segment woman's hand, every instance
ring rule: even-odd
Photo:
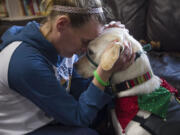
[[[112,73],[119,71],[125,70],[127,68],[133,63],[135,56],[135,55],[132,50],[131,44],[129,42],[125,41],[124,40],[123,45],[120,45],[121,43],[117,41],[112,41],[114,42],[110,43],[104,52],[102,56],[100,66],[101,64],[102,69],[105,69],[103,70],[108,71]]]
[[[124,51],[121,53],[120,54],[118,59],[111,70],[112,70],[113,73],[119,71],[125,70],[126,69],[133,63],[135,58],[135,54],[132,50],[132,48],[130,42],[124,42]]]
[[[135,58],[135,54],[132,50],[131,44],[127,42],[124,42],[124,48],[121,52],[119,49],[120,53],[116,61],[112,66],[113,67],[109,70],[105,70],[103,69],[101,64],[98,66],[97,71],[97,72],[101,79],[105,82],[109,81],[109,79],[113,73],[124,70],[130,66],[133,62]],[[93,82],[94,84],[102,90],[104,90],[104,86],[102,86],[94,77]],[[113,41],[106,49],[104,52],[104,54],[108,52],[116,43],[118,41]]]
[[[105,24],[104,27],[104,29],[111,28],[115,27],[124,29],[125,27],[125,25],[123,23],[122,25],[120,21],[115,22],[117,21],[112,21],[108,24]]]

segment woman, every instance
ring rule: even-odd
[[[67,75],[62,71],[70,71],[61,66],[65,57],[69,57],[72,65],[74,61],[70,57],[86,52],[86,48],[89,42],[98,36],[102,32],[104,19],[101,6],[100,0],[89,1],[87,0],[43,0],[43,5],[46,10],[47,19],[43,23],[41,26],[35,22],[30,22],[24,27],[13,27],[2,36],[3,42],[0,47],[0,62],[1,60],[0,72],[0,135],[20,135],[29,133],[31,135],[41,134],[44,135],[48,134],[53,135],[59,134],[68,135],[82,134],[91,135],[98,134],[93,130],[88,128],[99,110],[112,100],[112,96],[104,92],[105,86],[98,81],[95,77],[86,90],[79,95],[78,99],[75,99],[73,94],[69,94],[64,87],[60,83],[58,79],[62,80],[63,75]],[[105,84],[116,70],[122,70],[128,66],[133,60],[134,56],[130,48],[126,47],[123,53],[111,71],[103,71],[99,65],[96,72]],[[54,120],[66,126],[57,125],[53,127],[48,125]],[[63,69],[58,78],[56,69],[57,65]],[[78,84],[71,89],[82,89]],[[71,71],[68,75],[72,75]],[[79,83],[83,84],[84,82]]]

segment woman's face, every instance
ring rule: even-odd
[[[101,24],[96,20],[93,17],[90,21],[80,27],[76,28],[73,28],[71,25],[67,28],[61,33],[61,37],[59,41],[59,44],[57,45],[56,46],[57,51],[59,52],[61,56],[67,57],[71,57],[74,54],[81,54],[85,52],[89,42],[94,39],[102,32],[103,28]]]

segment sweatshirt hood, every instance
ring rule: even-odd
[[[58,58],[58,54],[56,50],[52,44],[43,36],[39,29],[40,27],[39,23],[38,23],[34,21],[33,22],[29,22],[26,26],[13,26],[6,31],[1,37],[3,42],[0,45],[0,51],[4,49],[6,46],[15,41],[22,41],[27,44],[33,47],[38,49],[44,55],[54,64],[57,62]]]

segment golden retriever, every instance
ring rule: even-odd
[[[76,63],[76,67],[79,74],[86,78],[93,76],[93,72],[96,68],[96,64],[99,64],[103,56],[104,58],[105,67],[109,63],[110,67],[112,67],[113,59],[117,54],[120,50],[117,51],[117,45],[112,52],[102,56],[105,49],[113,40],[118,40],[121,46],[123,45],[122,42],[128,41],[131,45],[132,49],[137,55],[137,57],[133,64],[129,66],[126,70],[121,71],[114,74],[111,79],[112,88],[116,93],[116,97],[115,108],[111,110],[112,120],[113,125],[117,135],[123,135],[121,134],[132,135],[162,135],[171,134],[176,135],[180,134],[180,129],[177,127],[180,127],[180,105],[177,100],[173,93],[177,94],[177,91],[172,87],[164,80],[160,79],[158,76],[154,75],[149,61],[147,56],[140,43],[134,38],[129,34],[128,30],[120,28],[110,28],[105,30],[101,35],[91,42],[88,47],[88,55],[84,56]],[[164,132],[165,126],[168,132]],[[174,124],[174,126],[167,126],[170,125]]]

